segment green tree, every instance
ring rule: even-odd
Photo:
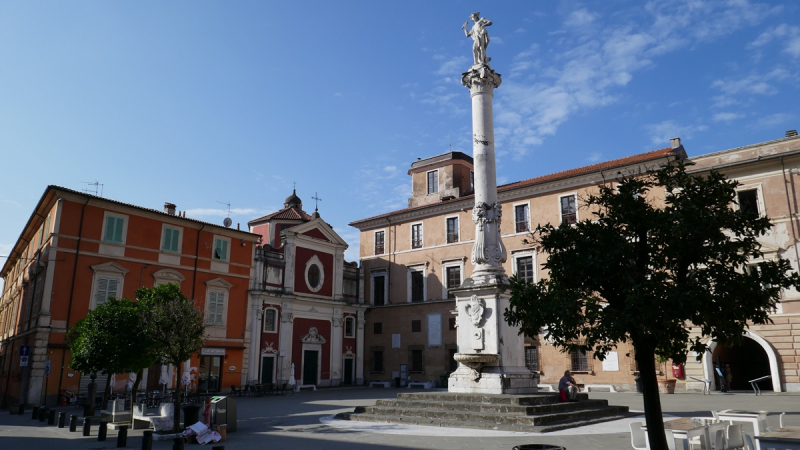
[[[161,361],[166,364],[172,364],[176,369],[177,379],[179,385],[182,375],[183,363],[202,347],[205,335],[205,329],[202,313],[196,308],[194,303],[181,293],[178,284],[170,283],[150,288],[141,288],[136,291],[136,297],[143,306],[145,312],[143,319],[145,332],[154,345],[155,350]],[[173,431],[178,432],[180,427],[180,409],[182,389],[176,388],[174,399],[174,420]]]
[[[139,303],[128,299],[109,298],[106,302],[91,311],[69,331],[67,338],[71,356],[70,367],[84,374],[104,372],[108,377],[103,397],[103,406],[109,397],[110,379],[116,373],[138,372],[154,363],[155,357],[143,328],[143,308]]]
[[[623,179],[615,188],[603,187],[585,200],[594,218],[574,225],[538,226],[532,238],[549,257],[544,267],[549,273],[548,277],[531,284],[511,278],[512,297],[504,319],[528,335],[538,335],[543,328],[547,338],[566,351],[584,350],[601,359],[618,344],[630,341],[634,348],[642,383],[646,421],[651,448],[655,450],[667,449],[656,376],[655,357],[669,358],[678,363],[685,362],[689,348],[701,355],[706,351],[705,340],[710,337],[727,344],[739,342],[748,323],[759,324],[770,322],[768,311],[774,308],[782,289],[800,285],[800,277],[791,271],[788,261],[781,259],[759,263],[755,269],[749,262],[762,256],[757,238],[767,232],[771,226],[769,219],[732,208],[737,183],[714,171],[704,176],[687,174],[683,163]],[[698,328],[701,336],[691,340],[687,325]]]

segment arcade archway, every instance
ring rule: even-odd
[[[751,388],[747,381],[758,378],[768,375],[772,378],[764,381],[759,384],[760,389],[771,389],[777,392],[782,392],[777,354],[771,345],[762,337],[749,331],[744,334],[746,338],[740,346],[729,347],[712,340],[708,346],[708,350],[703,357],[704,374],[705,378],[712,380],[711,390],[718,388],[714,374],[715,363],[719,360],[722,364],[730,364],[731,371],[733,376],[731,390],[747,390]]]

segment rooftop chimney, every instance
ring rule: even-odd
[[[675,149],[681,146],[681,140],[679,137],[670,138],[671,148]]]
[[[786,130],[785,137],[787,138],[799,136],[797,130],[788,130],[787,132]]]
[[[164,205],[164,212],[171,215],[175,215],[176,213],[176,205],[171,203],[166,202]]]

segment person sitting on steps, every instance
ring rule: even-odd
[[[577,397],[578,387],[576,383],[569,370],[564,372],[564,376],[560,379],[558,387],[560,396],[560,400],[563,402],[575,402]]]

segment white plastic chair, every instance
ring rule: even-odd
[[[706,442],[705,437],[705,428],[698,428],[687,432],[687,436],[690,445],[693,450],[711,450],[710,443]]]
[[[647,437],[642,427],[642,422],[633,422],[630,424],[631,434],[631,443],[632,447],[636,450],[648,450],[649,448]]]
[[[744,434],[745,442],[745,446],[747,450],[756,450],[753,440],[751,436],[747,434]]]
[[[712,444],[712,448],[715,450],[727,450],[728,448],[726,444],[725,429],[717,429],[711,434]]]
[[[690,450],[689,440],[684,439],[680,439],[675,437],[672,430],[665,430],[666,438],[667,442],[668,450]]]
[[[740,424],[735,424],[727,426],[727,449],[743,449],[745,445],[742,429]]]

